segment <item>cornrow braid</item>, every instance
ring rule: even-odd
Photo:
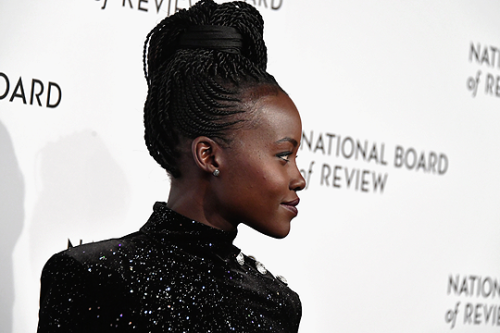
[[[181,173],[177,161],[180,156],[179,145],[184,138],[193,139],[199,136],[205,136],[228,143],[228,132],[235,124],[246,121],[241,115],[247,111],[243,103],[242,96],[247,89],[261,85],[273,86],[280,89],[274,78],[266,72],[267,60],[267,51],[263,38],[263,19],[254,7],[244,2],[238,1],[219,5],[210,0],[202,0],[187,10],[182,10],[160,22],[146,37],[143,53],[143,61],[145,77],[148,85],[148,93],[144,109],[145,141],[151,155],[174,178],[180,177]],[[226,52],[222,50],[199,47],[189,48],[180,45],[179,38],[193,26],[223,26],[235,28],[241,36],[241,47],[238,52]]]

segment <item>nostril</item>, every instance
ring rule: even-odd
[[[293,186],[294,191],[300,191],[304,189],[306,185],[306,182],[304,178],[300,172],[299,174],[300,176],[297,182],[294,187]]]

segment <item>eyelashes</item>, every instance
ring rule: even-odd
[[[283,152],[276,155],[279,158],[287,163],[290,162],[289,157],[291,154],[292,156],[292,152],[288,151],[287,152]]]

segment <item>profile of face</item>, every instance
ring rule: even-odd
[[[252,127],[237,130],[229,147],[222,149],[217,159],[220,175],[212,180],[214,200],[220,218],[245,224],[264,234],[278,238],[283,238],[289,234],[291,221],[298,213],[297,206],[299,199],[297,193],[305,187],[305,181],[296,164],[296,158],[301,139],[302,129],[301,120],[296,107],[287,94],[279,91],[279,93],[267,95],[259,98],[254,105],[253,113],[254,117]]]

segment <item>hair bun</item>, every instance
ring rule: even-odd
[[[263,27],[264,23],[262,17],[256,8],[242,1],[231,2],[218,5],[212,0],[202,0],[197,3],[187,10],[183,9],[160,22],[147,36],[144,48],[144,67],[145,75],[149,82],[150,73],[154,72],[166,62],[170,62],[179,48],[186,31],[201,26],[222,26],[236,29],[241,36],[240,54],[262,70],[266,70],[267,62],[267,50],[263,38]]]
[[[178,42],[178,47],[181,48],[193,49],[202,48],[214,50],[218,50],[224,52],[236,54],[240,53],[243,45],[242,40],[242,35],[234,28],[226,26],[206,25],[202,25],[198,26],[191,26],[185,32],[180,35]]]

